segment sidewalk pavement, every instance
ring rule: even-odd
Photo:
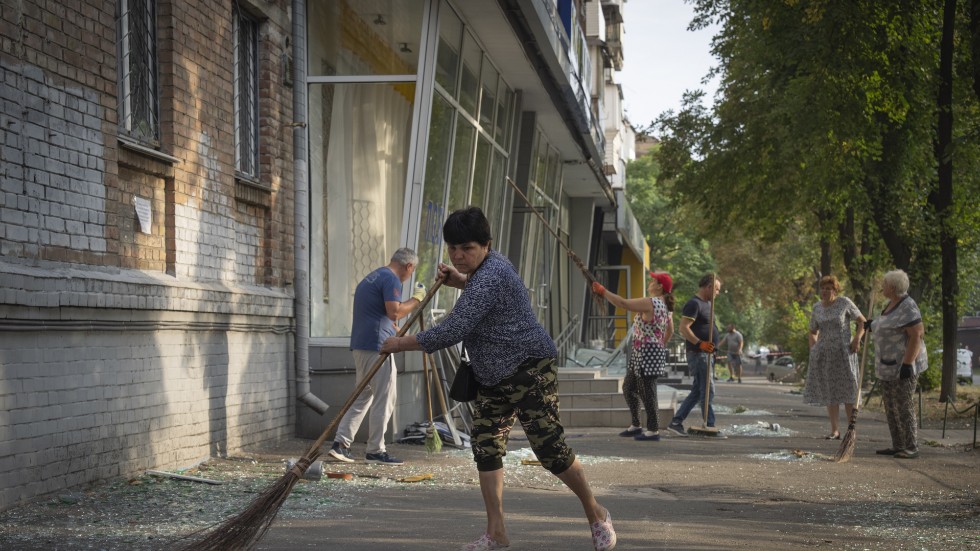
[[[855,455],[847,464],[830,461],[841,442],[822,438],[830,431],[825,409],[805,405],[795,386],[770,383],[752,376],[744,384],[717,382],[718,425],[728,438],[664,436],[660,442],[642,442],[618,436],[619,428],[567,429],[568,440],[582,461],[598,501],[609,509],[620,540],[616,550],[829,549],[980,549],[980,454],[971,448],[973,430],[948,431],[945,439],[935,427],[919,431],[920,458],[902,460],[873,453],[890,445],[887,426],[880,414],[859,414]],[[482,535],[486,525],[476,472],[468,450],[444,449],[443,453],[427,456],[422,446],[394,444],[388,451],[406,460],[403,467],[328,464],[327,469],[346,469],[361,475],[352,481],[326,480],[330,504],[317,503],[316,514],[296,514],[305,506],[302,495],[290,497],[291,513],[282,512],[258,546],[258,550],[339,549],[347,551],[403,550],[454,550]],[[592,549],[589,528],[576,497],[542,467],[522,464],[521,459],[534,459],[521,432],[514,432],[505,466],[504,505],[512,550],[563,551]],[[434,478],[413,484],[377,483],[387,477],[431,473]],[[700,409],[694,409],[684,426],[700,425]]]

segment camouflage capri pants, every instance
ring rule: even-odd
[[[519,365],[517,372],[492,387],[481,387],[474,403],[474,420],[471,438],[473,455],[479,471],[494,471],[502,468],[508,440],[515,418],[519,419],[531,446],[542,466],[554,474],[560,474],[570,467],[575,458],[573,451],[567,446],[559,416],[559,404],[556,362],[555,358],[532,358]]]

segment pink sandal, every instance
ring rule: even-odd
[[[502,544],[497,542],[490,537],[486,532],[483,536],[477,540],[462,547],[460,551],[488,551],[509,548],[509,545]]]
[[[594,547],[596,551],[610,551],[615,548],[617,541],[617,537],[611,521],[611,516],[607,508],[604,521],[597,521],[591,525],[592,536]]]

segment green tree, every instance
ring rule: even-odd
[[[978,203],[977,130],[980,117],[974,78],[956,78],[949,84],[953,99],[950,146],[937,150],[940,78],[940,41],[943,29],[942,6],[934,2],[871,0],[832,3],[825,0],[696,0],[695,29],[716,21],[722,29],[712,42],[721,84],[714,106],[706,109],[699,91],[686,94],[681,112],[662,115],[655,124],[664,144],[658,153],[663,179],[670,182],[681,201],[697,206],[713,235],[731,235],[736,227],[747,237],[772,242],[797,232],[807,233],[818,245],[810,257],[815,274],[834,272],[851,282],[852,296],[861,305],[877,273],[894,266],[907,270],[913,282],[911,293],[925,308],[940,308],[940,228],[966,253],[965,262],[952,259],[953,270],[966,268],[973,289],[977,286]],[[978,75],[968,40],[954,41],[953,73],[962,77]],[[937,160],[952,158],[951,178],[956,185],[939,194]],[[976,11],[955,20],[960,37],[976,37]],[[739,212],[730,208],[732,197],[739,198]]]

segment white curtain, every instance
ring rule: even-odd
[[[352,300],[355,287],[368,272],[386,264],[400,243],[412,109],[411,95],[400,91],[394,84],[334,84],[329,118],[324,122],[322,105],[315,110],[311,104],[311,171],[313,196],[311,294],[314,299],[311,336],[337,337],[350,336]],[[325,134],[329,140],[325,159],[314,159],[322,153],[322,138]],[[325,278],[321,267],[327,265]],[[320,87],[313,87],[312,94]]]

